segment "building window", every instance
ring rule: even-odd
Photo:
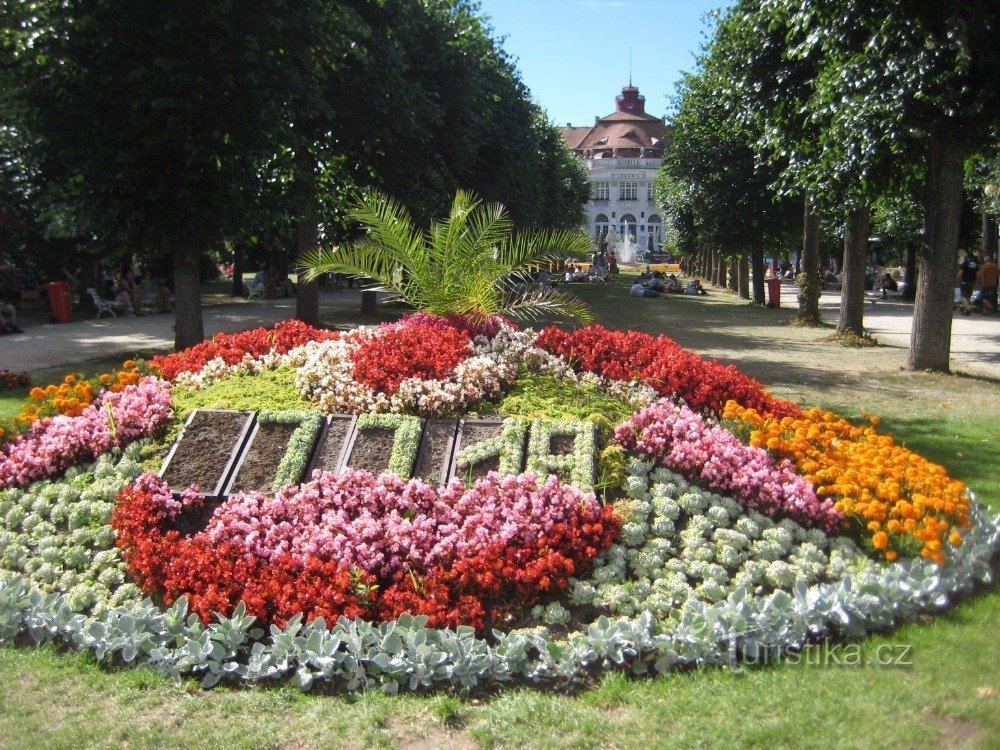
[[[637,200],[638,188],[638,182],[622,182],[620,186],[620,200]]]
[[[647,201],[652,201],[653,199],[653,189],[652,184],[651,184],[647,186]]]
[[[593,200],[608,200],[610,197],[610,182],[596,182],[592,184],[593,192]]]

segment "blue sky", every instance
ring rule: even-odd
[[[659,116],[669,113],[669,99],[682,72],[694,69],[694,55],[705,40],[706,26],[703,20],[706,12],[729,4],[724,0],[480,0],[482,13],[490,17],[495,37],[506,37],[502,47],[515,58],[524,82],[555,124],[593,125],[594,117],[614,112],[614,98],[629,81],[629,48],[632,52],[632,82],[646,98],[646,112]]]

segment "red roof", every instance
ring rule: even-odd
[[[616,112],[601,118],[591,127],[570,126],[560,129],[568,147],[581,155],[588,151],[591,158],[610,158],[618,150],[617,156],[637,156],[644,155],[659,159],[662,155],[662,150],[670,138],[670,129],[661,118],[646,114],[644,110],[644,97],[640,96],[636,87],[626,86],[616,100]]]

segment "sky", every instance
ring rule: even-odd
[[[615,110],[615,97],[629,81],[630,48],[632,82],[646,98],[646,112],[658,116],[670,114],[670,100],[683,71],[694,70],[696,54],[706,39],[705,14],[728,3],[724,0],[480,0],[482,15],[489,16],[494,38],[505,37],[501,45],[515,60],[525,84],[556,125],[593,125],[595,116],[605,116]]]

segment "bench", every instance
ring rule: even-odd
[[[248,301],[254,299],[263,300],[264,284],[252,284],[244,281],[244,288]]]
[[[117,317],[116,308],[125,308],[124,304],[120,302],[112,300],[107,300],[101,297],[97,291],[93,288],[89,288],[85,291],[90,295],[97,310],[97,317],[100,318],[101,314],[105,312],[109,313],[113,317]]]

